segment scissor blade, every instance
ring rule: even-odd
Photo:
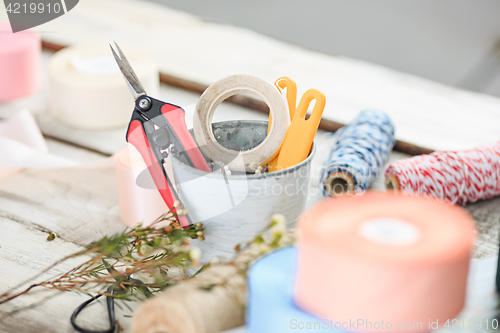
[[[128,69],[133,78],[136,80],[139,85],[140,85],[140,82],[136,74],[133,69],[128,60],[119,46],[115,41],[115,45],[119,53],[121,59],[125,65]]]
[[[116,53],[112,45],[110,45],[113,55],[126,81],[133,96],[137,100],[141,96],[146,94],[145,90],[140,82],[127,59],[117,44],[115,43],[116,46],[120,55],[120,56]]]

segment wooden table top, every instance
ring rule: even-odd
[[[63,169],[27,169],[0,182],[0,294],[35,274],[60,258],[77,251],[84,245],[101,237],[122,231],[124,227],[119,218],[114,165],[111,155],[127,144],[124,139],[125,127],[111,131],[93,132],[70,129],[60,124],[47,115],[47,87],[33,96],[7,104],[0,104],[0,118],[8,117],[23,107],[28,107],[35,113],[51,152],[80,162],[80,166]],[[232,42],[237,34],[246,41],[256,40],[277,52],[292,52],[291,60],[302,63],[301,70],[290,74],[291,65],[265,72],[255,64],[250,64],[249,71],[271,81],[282,74],[296,75],[296,80],[306,87],[326,88],[338,109],[339,117],[330,116],[336,120],[347,122],[360,110],[386,98],[393,87],[398,87],[415,98],[423,99],[419,105],[433,110],[422,109],[423,116],[419,118],[416,108],[409,111],[407,119],[398,118],[402,126],[397,128],[399,137],[435,149],[467,146],[456,127],[438,137],[431,132],[435,125],[448,121],[449,112],[435,113],[437,104],[445,105],[446,110],[466,103],[478,116],[472,117],[470,109],[460,106],[460,125],[472,118],[479,118],[480,128],[473,127],[467,137],[472,142],[496,141],[500,136],[493,133],[492,122],[496,130],[500,114],[500,99],[464,92],[349,59],[323,59],[324,56],[293,49],[264,37],[258,37],[236,28],[226,28]],[[464,314],[465,318],[489,318],[495,314],[496,299],[491,285],[496,265],[500,224],[500,197],[465,206],[474,218],[478,227],[478,239],[475,245],[469,307]],[[0,307],[0,316],[18,307],[37,302],[51,296],[44,304],[4,319],[0,319],[0,332],[74,332],[69,321],[72,311],[88,297],[72,293],[54,295],[50,293],[38,293]],[[182,65],[173,69],[172,64],[162,60],[163,69],[183,77],[208,84],[242,67],[225,69],[219,66],[203,72],[207,64],[197,63],[194,68]],[[324,131],[319,131],[316,138],[317,153],[313,161],[308,207],[322,199],[319,182],[319,171],[331,148],[331,144]],[[69,17],[56,20],[43,29],[60,29],[65,25],[72,32],[89,18],[88,14],[99,4],[104,12],[110,11],[116,0],[90,0],[81,3],[75,10],[78,19],[69,24]],[[199,98],[197,94],[162,84],[159,98],[185,107],[188,115]],[[250,119],[267,119],[266,115],[234,105],[225,103],[217,110],[215,120]],[[107,319],[101,305],[92,307],[82,315],[81,324],[91,328],[106,327]],[[341,69],[343,78],[330,82],[318,79],[318,69],[313,61],[321,58],[330,64],[329,70]],[[341,87],[342,80],[347,83],[354,75],[371,76],[374,81],[356,94]],[[168,11],[164,14],[176,18],[181,26],[205,24],[185,15]],[[131,310],[117,308],[117,316],[126,333],[130,324]],[[381,82],[387,85],[377,98],[368,90]],[[76,262],[69,262],[43,277],[54,276],[73,266]],[[120,0],[119,12],[131,10],[134,0]],[[381,109],[388,108],[393,112],[405,102],[381,103]],[[85,40],[92,31],[73,35],[73,41]],[[51,38],[70,43],[68,35],[58,33]],[[136,27],[137,33],[130,29],[125,31],[137,39],[145,32]],[[434,113],[436,119],[431,125],[419,121]],[[389,161],[409,157],[409,155],[393,152]],[[417,119],[412,126],[416,129],[404,134],[409,119]],[[383,189],[382,174],[373,185],[374,189]],[[46,239],[49,232],[56,232],[59,237],[50,243]],[[423,133],[430,133],[423,142],[415,139]],[[225,30],[209,25],[205,29],[216,29],[218,34]],[[44,67],[51,54],[44,52]],[[123,34],[125,22],[118,22]],[[459,136],[461,141],[456,145],[454,139]],[[269,62],[260,64],[264,69]],[[168,52],[161,48],[162,55]],[[431,142],[441,142],[433,146]]]

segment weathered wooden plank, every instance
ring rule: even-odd
[[[483,257],[492,256],[498,253],[500,230],[500,198],[497,197],[492,199],[480,201],[473,204],[470,204],[465,207],[471,214],[476,222],[478,230],[478,237],[474,251],[474,257]]]
[[[4,218],[0,218],[0,224],[2,231],[0,238],[0,294],[10,290],[20,283],[33,277],[58,260],[81,250],[81,247],[71,242],[58,238],[52,241],[47,241],[47,232],[43,231],[38,228]],[[31,294],[20,297],[0,306],[0,332],[36,333],[41,332],[74,332],[69,319],[74,309],[88,298],[89,296],[70,292],[60,292],[41,289]],[[100,302],[81,313],[78,323],[84,327],[92,329],[102,329],[107,327],[108,323],[105,303]],[[61,275],[82,262],[84,257],[67,261],[55,267],[32,282],[40,282]],[[127,332],[129,326],[131,311],[122,305],[123,309],[116,307],[117,317]],[[133,308],[138,307],[137,303],[132,302],[128,304]],[[29,308],[12,314],[12,312],[27,307]]]
[[[0,225],[2,229],[0,236],[0,293],[33,276],[64,256],[77,252],[82,248],[74,243],[84,245],[103,236],[123,231],[124,227],[119,220],[118,213],[114,166],[112,160],[60,143],[49,140],[49,148],[55,152],[86,161],[100,159],[97,164],[59,170],[37,169],[26,170],[0,182]],[[36,304],[49,297],[43,304],[0,320],[0,332],[74,332],[69,320],[72,311],[89,296],[72,293],[62,293],[49,291],[20,298],[0,307],[0,317],[18,308]],[[104,329],[108,324],[104,301],[101,301],[83,312],[78,322],[83,326],[92,329]],[[56,276],[76,266],[77,260],[72,260],[41,276],[38,280]],[[117,308],[117,317],[127,333],[132,312],[124,306]],[[46,239],[49,231],[55,231],[60,237],[50,243]],[[130,302],[129,306],[136,308],[137,304]]]
[[[49,138],[46,136],[44,137],[50,152],[55,155],[62,156],[66,158],[82,164],[87,163],[96,162],[108,156],[107,154],[104,154],[93,151],[88,148],[79,147],[75,145],[59,139]]]
[[[125,229],[119,218],[114,167],[113,159],[107,159],[92,165],[72,168],[54,169],[28,169],[0,182],[0,216],[18,221],[27,225],[37,226],[46,230],[55,232],[64,239],[80,245],[85,245],[104,236],[119,232]]]

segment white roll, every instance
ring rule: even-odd
[[[160,216],[169,210],[155,186],[155,185],[140,154],[135,147],[129,145],[115,154],[115,161],[117,185],[118,197],[120,212],[120,218],[125,225],[132,227],[139,222],[146,226],[149,225]]]
[[[51,58],[48,70],[50,89],[50,114],[59,121],[71,127],[90,130],[102,130],[125,126],[130,120],[135,102],[121,73],[112,55],[109,45],[102,43],[97,44],[86,44],[68,47],[58,52]],[[123,48],[125,53],[147,93],[154,96],[159,92],[159,71],[155,60],[148,54],[141,51],[137,48],[125,45]]]
[[[195,138],[204,154],[214,161],[219,161],[227,165],[231,170],[253,172],[261,165],[265,165],[277,156],[290,124],[290,119],[286,100],[273,85],[255,76],[241,74],[227,77],[216,82],[204,91],[197,104],[193,122],[193,130]],[[216,108],[226,99],[237,94],[249,94],[259,96],[269,106],[273,121],[268,134],[264,141],[255,148],[240,152],[222,146],[216,139],[212,131],[212,121]]]

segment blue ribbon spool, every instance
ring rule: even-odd
[[[249,291],[249,303],[247,307],[247,333],[281,333],[302,331],[313,332],[322,332],[333,330],[339,333],[346,332],[340,327],[335,327],[335,323],[326,319],[322,319],[302,310],[294,304],[293,287],[296,273],[297,251],[296,247],[288,247],[266,256],[253,265],[250,270],[248,279]]]

